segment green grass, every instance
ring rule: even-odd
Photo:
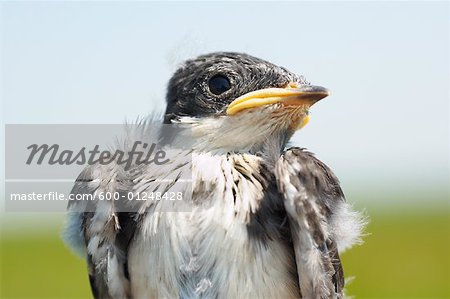
[[[73,255],[65,246],[59,238],[58,231],[52,234],[44,235],[38,233],[35,237],[7,239],[2,240],[2,244],[1,261],[2,265],[1,288],[0,298],[91,298],[85,264],[83,260]]]
[[[348,294],[354,295],[358,298],[450,298],[450,213],[445,209],[439,212],[426,212],[417,211],[406,213],[399,211],[386,214],[372,214],[370,223],[367,229],[369,235],[364,238],[365,243],[346,252],[342,256],[346,277],[352,276],[356,278],[347,286]]]
[[[354,248],[342,255],[346,277],[354,276],[356,278],[347,286],[348,294],[360,298],[450,298],[450,214],[446,208],[439,212],[426,212],[414,211],[406,213],[399,210],[391,212],[368,212],[371,222],[367,230],[371,234],[365,237],[365,244]],[[89,298],[90,292],[84,262],[70,253],[60,240],[56,229],[45,234],[37,234],[33,236],[10,238],[4,237],[2,241],[1,261],[2,265],[1,289],[0,298]]]

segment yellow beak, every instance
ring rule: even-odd
[[[311,106],[318,101],[328,96],[330,93],[327,89],[319,86],[305,85],[300,85],[296,83],[291,83],[285,88],[268,88],[250,92],[239,97],[230,103],[226,111],[227,115],[233,115],[244,110],[268,105],[280,103],[284,106],[298,106],[303,105],[309,108]]]

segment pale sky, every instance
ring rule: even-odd
[[[372,195],[390,188],[409,188],[410,192],[447,188],[449,184],[449,117],[450,15],[448,2],[384,2],[236,2],[222,3],[188,2],[3,2],[1,20],[1,93],[4,123],[118,123],[164,109],[165,85],[178,64],[186,58],[213,51],[242,51],[276,63],[304,76],[314,84],[329,88],[333,95],[313,107],[311,123],[297,133],[292,143],[309,149],[334,169],[347,189],[353,190],[363,186]]]

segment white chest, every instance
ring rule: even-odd
[[[252,217],[259,209],[264,199],[264,185],[256,175],[259,170],[260,159],[252,155],[220,156],[202,155],[193,157],[192,165],[193,189],[193,200],[190,212],[156,212],[147,214],[140,232],[136,236],[129,252],[129,264],[132,293],[135,298],[276,298],[298,297],[297,283],[292,271],[296,266],[290,248],[283,242],[275,238],[261,242],[251,238],[248,227]]]

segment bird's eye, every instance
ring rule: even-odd
[[[208,85],[211,92],[216,95],[222,94],[231,88],[231,85],[229,79],[223,75],[214,75],[209,81]]]

